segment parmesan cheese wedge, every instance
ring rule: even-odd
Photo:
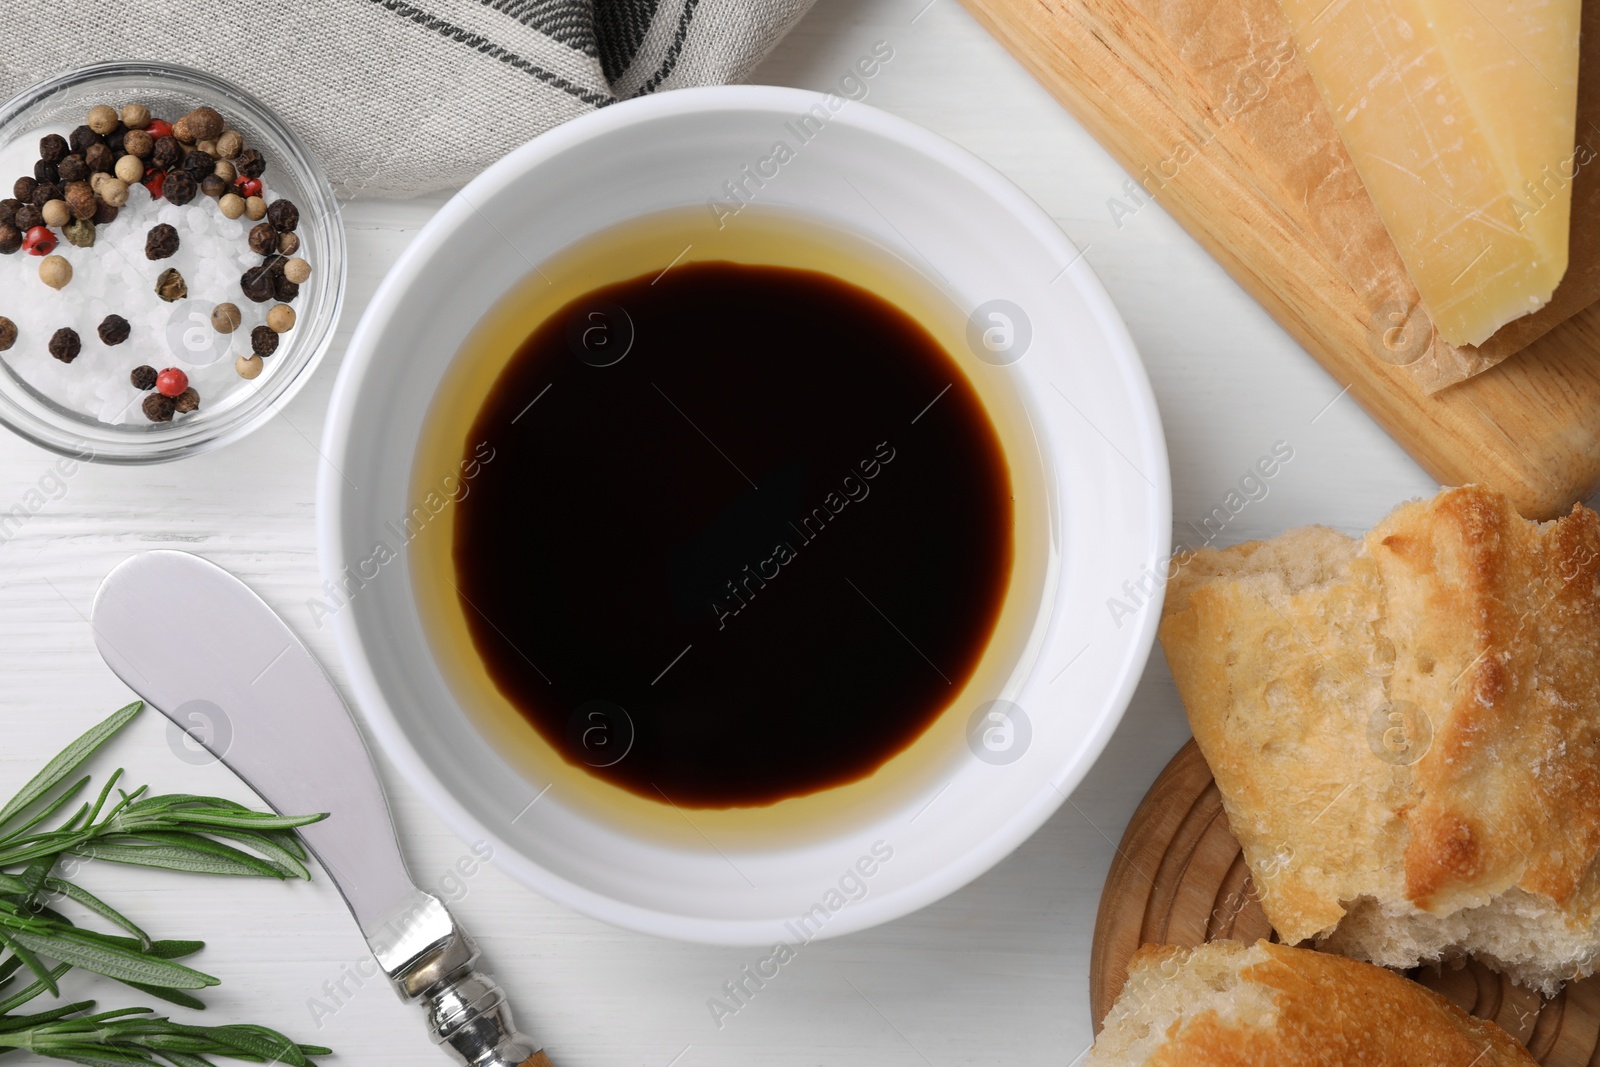
[[[1566,271],[1572,188],[1579,56],[1580,0],[1279,0],[1299,51],[1436,327],[1443,338],[1456,346],[1480,344],[1506,323],[1543,307]]]

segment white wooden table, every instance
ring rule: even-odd
[[[1090,937],[1101,885],[1116,843],[1142,792],[1188,734],[1168,672],[1158,652],[1110,749],[1073,798],[1033,839],[976,883],[906,919],[840,940],[816,943],[720,1030],[706,1004],[757,952],[667,942],[614,929],[545,901],[490,866],[465,881],[457,911],[484,944],[492,969],[512,993],[525,1029],[542,1039],[560,1067],[588,1065],[1073,1064],[1091,1042],[1086,991]],[[1248,505],[1218,540],[1226,544],[1317,521],[1355,532],[1433,484],[1179,227],[1154,204],[1117,224],[1107,206],[1127,176],[952,0],[823,0],[752,80],[827,90],[879,39],[893,45],[895,57],[871,84],[868,102],[933,128],[991,162],[1041,203],[1081,247],[1127,319],[1154,382],[1173,463],[1175,542],[1195,543],[1190,523],[1209,513],[1259,457],[1283,440],[1295,451],[1264,500]],[[331,359],[283,416],[244,442],[184,463],[138,469],[85,466],[0,551],[0,793],[10,793],[64,742],[129,698],[97,656],[85,617],[100,577],[127,554],[162,546],[197,551],[241,575],[288,619],[340,678],[330,630],[313,628],[305,603],[318,587],[312,511],[322,421],[343,345],[387,266],[441,202],[350,204],[350,298]],[[211,944],[197,962],[223,979],[202,1022],[257,1021],[335,1047],[345,1063],[440,1065],[416,1013],[378,983],[350,977],[365,946],[327,879],[294,886],[90,867],[82,875],[160,937],[201,936]],[[134,784],[251,798],[224,769],[186,764],[170,751],[165,721],[152,712],[132,726],[98,767],[127,766]],[[419,881],[433,887],[468,849],[383,765],[405,850]],[[0,513],[37,487],[54,458],[8,435],[0,435]],[[73,988],[100,997],[102,1008],[144,1001],[119,987],[73,975]]]

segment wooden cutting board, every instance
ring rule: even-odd
[[[1443,484],[1483,483],[1507,493],[1527,518],[1553,518],[1600,487],[1600,307],[1590,306],[1493,369],[1429,396],[1392,350],[1405,350],[1406,308],[1396,305],[1381,287],[1355,285],[1339,246],[1341,200],[1313,209],[1295,190],[1316,190],[1316,175],[1302,171],[1286,184],[1283,165],[1294,124],[1252,127],[1239,101],[1255,97],[1261,69],[1273,71],[1260,96],[1264,107],[1298,106],[1310,83],[1297,55],[1266,65],[1286,44],[1255,34],[1259,0],[962,0],[974,14],[1138,180],[1118,195],[1131,207],[1142,197],[1156,199],[1279,321],[1421,465]],[[1238,44],[1238,55],[1193,54],[1209,39]],[[1376,217],[1358,186],[1356,216]],[[1585,38],[1600,15],[1593,1],[1585,11]],[[1588,78],[1579,93],[1600,89]]]
[[[1091,955],[1090,994],[1092,1016],[1097,1034],[1126,979],[1128,962],[1141,944],[1171,944],[1188,947],[1221,937],[1252,942],[1261,937],[1277,940],[1256,898],[1240,847],[1231,833],[1211,772],[1192,739],[1178,752],[1147,793],[1124,834],[1102,894]],[[1409,975],[1478,1017],[1494,1021],[1527,1046],[1536,1059],[1549,1067],[1587,1067],[1600,1061],[1600,976],[1570,984],[1550,1001],[1514,985],[1486,967],[1473,963],[1459,969],[1418,968]]]

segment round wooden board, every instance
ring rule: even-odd
[[[1096,1033],[1122,988],[1131,956],[1142,944],[1170,944],[1188,947],[1221,937],[1251,942],[1263,937],[1277,940],[1255,895],[1240,846],[1232,834],[1208,765],[1191,739],[1160,774],[1134,814],[1111,867],[1101,899],[1091,955],[1090,999]],[[1535,1059],[1548,1067],[1600,1067],[1600,976],[1572,983],[1548,1002],[1474,961],[1463,967],[1419,968],[1407,974],[1476,1016],[1496,1022],[1528,1047]]]

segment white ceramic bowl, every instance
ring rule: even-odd
[[[930,132],[868,106],[777,87],[726,87],[671,92],[614,106],[565,124],[505,157],[448,203],[403,254],[375,295],[345,356],[328,419],[319,496],[319,542],[324,578],[338,586],[371,562],[375,544],[395,542],[392,523],[412,510],[412,457],[431,398],[473,325],[529,270],[572,242],[635,216],[723,197],[723,184],[787,139],[799,149],[760,190],[760,202],[869,238],[923,269],[965,313],[1002,299],[1026,316],[1032,334],[1025,355],[1001,369],[970,351],[952,353],[970,375],[1002,375],[1019,398],[1038,448],[1048,501],[1041,606],[1007,692],[1024,713],[1002,755],[974,756],[988,742],[968,730],[971,745],[913,796],[853,815],[824,835],[806,840],[664,840],[629,832],[553,792],[529,807],[545,786],[500,754],[457,700],[424,634],[407,565],[387,564],[330,616],[360,709],[389,755],[458,833],[491,841],[504,868],[547,897],[619,925],[671,937],[730,944],[764,944],[840,934],[902,916],[957,889],[998,862],[1049,818],[1096,760],[1123,713],[1151,649],[1158,611],[1111,612],[1108,602],[1164,570],[1170,539],[1170,482],[1157,409],[1125,326],[1079,252],[1040,208],[986,164]],[[821,132],[799,144],[793,123],[809,111]]]

